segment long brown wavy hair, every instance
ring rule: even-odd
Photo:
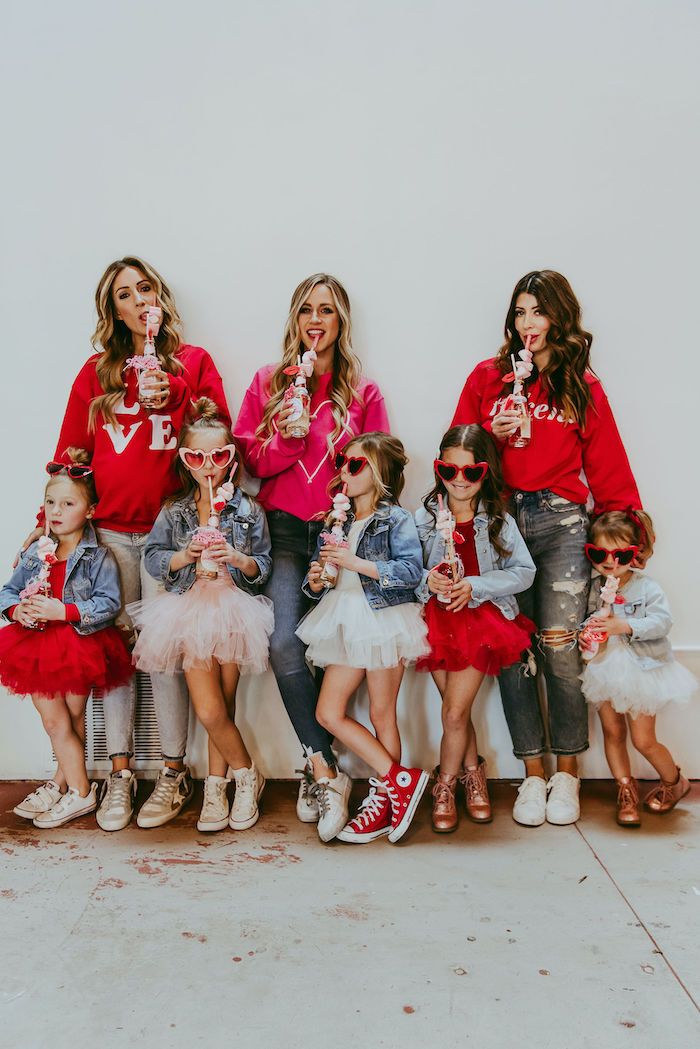
[[[509,552],[499,538],[505,522],[506,511],[503,495],[503,479],[500,458],[494,441],[490,434],[477,424],[454,426],[445,433],[440,443],[438,458],[442,459],[446,450],[453,448],[457,448],[472,452],[475,462],[487,462],[489,469],[481,483],[479,499],[484,505],[488,519],[488,533],[490,542],[499,557],[505,557]],[[436,472],[433,487],[423,500],[423,504],[427,512],[436,520],[437,497],[441,494],[447,502],[448,494],[444,483]]]
[[[170,289],[155,269],[138,256],[126,256],[109,264],[96,287],[95,299],[98,320],[91,342],[100,355],[96,365],[96,374],[104,394],[93,399],[90,405],[88,423],[90,432],[94,432],[97,417],[100,412],[108,424],[114,425],[116,421],[114,410],[125,391],[123,372],[126,359],[134,354],[131,332],[118,317],[112,295],[114,281],[121,271],[128,267],[139,270],[152,285],[155,293],[155,302],[164,312],[159,332],[155,340],[156,351],[163,371],[173,375],[182,372],[182,365],[176,356],[181,344],[181,321]]]
[[[524,345],[515,327],[515,311],[518,297],[525,292],[534,296],[540,309],[552,323],[546,337],[550,357],[548,364],[538,373],[551,401],[561,412],[566,421],[575,422],[584,429],[587,409],[591,401],[590,389],[585,377],[587,371],[593,372],[590,363],[590,352],[593,336],[581,327],[581,307],[567,279],[557,271],[543,270],[529,272],[517,282],[512,295],[504,327],[505,341],[496,358],[496,363],[503,375],[512,371],[511,354],[517,355]],[[532,377],[538,374],[536,365]]]
[[[220,416],[220,409],[214,401],[205,396],[192,403],[188,412],[187,420],[180,430],[177,443],[178,452],[174,460],[174,468],[180,483],[178,490],[164,502],[168,505],[186,498],[194,498],[195,504],[199,498],[199,488],[192,474],[179,457],[179,449],[186,445],[189,439],[204,431],[219,431],[224,439],[224,444],[233,444],[236,449],[236,460],[238,465],[233,476],[234,485],[238,482],[238,475],[242,468],[243,459],[240,447],[229,426]]]
[[[284,374],[284,369],[296,363],[298,355],[304,352],[299,325],[299,315],[301,308],[314,288],[321,285],[327,286],[339,317],[339,333],[335,348],[332,379],[329,391],[335,425],[332,434],[328,437],[329,449],[333,452],[333,443],[341,433],[349,407],[353,400],[361,401],[357,388],[361,375],[361,363],[352,348],[352,333],[350,301],[345,288],[336,278],[326,273],[315,273],[300,283],[293,294],[284,331],[282,360],[270,378],[269,397],[260,423],[255,434],[266,443],[274,437],[273,418],[281,409],[284,393],[290,381],[289,376]],[[316,376],[312,375],[307,384],[309,390],[312,394],[317,384]]]

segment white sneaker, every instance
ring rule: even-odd
[[[352,787],[352,781],[349,776],[339,771],[335,778],[323,777],[317,781],[311,789],[317,800],[319,811],[318,833],[321,840],[327,842],[335,838],[348,822],[349,818],[349,800]]]
[[[137,786],[136,775],[129,769],[124,769],[110,774],[103,782],[100,803],[96,818],[98,824],[104,831],[118,831],[125,828],[132,818]]]
[[[518,794],[513,809],[513,819],[520,824],[527,826],[538,826],[543,824],[545,820],[547,786],[543,778],[530,776],[525,778],[518,789]]]
[[[556,772],[547,783],[546,819],[549,823],[557,825],[566,825],[574,823],[580,818],[579,792],[580,788],[580,780],[576,777],[564,772]]]
[[[312,790],[314,783],[312,765],[308,760],[303,769],[294,770],[302,776],[296,805],[296,813],[299,820],[304,823],[318,823],[320,816],[318,802]]]
[[[252,767],[233,770],[235,782],[235,790],[234,799],[228,822],[232,830],[244,830],[253,826],[259,818],[259,812],[258,803],[266,783],[264,776],[258,771],[253,763]]]
[[[63,796],[60,789],[54,781],[48,781],[26,797],[14,807],[13,812],[18,816],[25,819],[32,820],[41,813],[46,812]]]
[[[65,795],[61,796],[51,809],[36,816],[33,820],[34,826],[44,829],[59,827],[79,817],[87,814],[95,810],[97,806],[97,783],[92,783],[87,797],[81,797],[77,789],[69,788]]]
[[[229,807],[227,795],[227,789],[228,781],[226,777],[210,776],[205,779],[204,786],[204,797],[201,812],[197,824],[197,830],[201,832],[213,832],[222,830],[228,825],[229,813]]]
[[[193,793],[193,786],[188,768],[181,771],[165,766],[159,773],[154,790],[139,812],[137,818],[138,826],[144,828],[154,828],[166,824],[176,817],[185,805],[191,800]]]

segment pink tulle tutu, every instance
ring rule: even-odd
[[[514,620],[508,620],[493,603],[487,601],[474,608],[466,607],[455,613],[447,611],[433,595],[426,605],[424,613],[428,629],[428,639],[432,650],[430,655],[418,661],[416,669],[420,671],[460,671],[472,666],[485,674],[498,675],[502,669],[520,660],[523,652],[530,647],[532,634],[536,628],[534,623],[520,613]]]
[[[233,584],[229,576],[222,576],[216,579],[199,578],[186,593],[162,593],[153,598],[128,605],[126,609],[140,632],[132,655],[137,668],[142,671],[172,673],[182,670],[210,668],[214,659],[220,664],[237,664],[242,674],[263,672],[268,665],[269,637],[274,627],[273,602],[262,596],[253,596]]]
[[[44,630],[33,630],[16,623],[0,629],[0,683],[14,694],[52,698],[69,694],[86,695],[94,688],[108,690],[127,682],[133,674],[130,653],[119,631],[114,627],[107,627],[88,635],[80,635],[70,623],[50,621]]]

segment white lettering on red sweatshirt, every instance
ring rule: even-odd
[[[103,393],[95,373],[99,354],[90,357],[78,374],[72,386],[56,450],[56,458],[60,458],[69,446],[84,448],[92,453],[92,465],[99,500],[94,522],[97,526],[123,532],[146,533],[150,531],[165,498],[178,489],[178,481],[174,467],[178,434],[191,402],[202,396],[210,397],[218,406],[223,419],[230,425],[230,417],[221,377],[207,351],[200,347],[183,344],[177,354],[184,370],[178,375],[170,375],[171,396],[166,406],[154,411],[146,411],[138,401],[136,376],[130,367],[124,373],[126,391],[115,411],[117,425],[108,425],[100,414],[93,433],[88,430],[88,414],[91,401]]]
[[[559,410],[549,403],[548,393],[538,378],[526,389],[532,420],[530,444],[523,448],[515,448],[497,440],[501,455],[505,483],[509,488],[530,491],[549,489],[566,499],[582,504],[586,503],[589,492],[580,475],[583,471],[593,499],[595,513],[631,507],[641,509],[639,493],[608,401],[600,381],[590,372],[585,375],[592,394],[583,430],[577,423],[565,422]],[[500,371],[492,359],[480,362],[468,377],[463,389],[451,425],[478,423],[491,432],[494,417],[504,408],[508,395]]]
[[[330,507],[329,484],[336,472],[328,444],[328,437],[333,431],[335,424],[328,392],[333,372],[318,376],[318,383],[310,402],[311,424],[309,434],[304,438],[283,438],[275,427],[272,439],[264,447],[264,439],[255,435],[269,398],[270,380],[277,365],[268,365],[258,370],[245,395],[235,427],[235,433],[243,448],[246,466],[252,475],[262,480],[258,499],[266,510],[280,509],[308,522]],[[342,430],[334,442],[334,448],[339,451],[353,436],[372,431],[390,432],[384,399],[376,384],[363,378],[356,389],[361,401],[352,400]]]

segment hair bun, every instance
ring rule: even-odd
[[[62,458],[66,461],[66,465],[81,465],[86,466],[91,463],[92,456],[90,452],[83,448],[69,447],[64,452]]]
[[[210,420],[216,420],[220,418],[220,410],[216,403],[210,398],[203,396],[191,403],[191,417],[194,422],[199,419]]]

